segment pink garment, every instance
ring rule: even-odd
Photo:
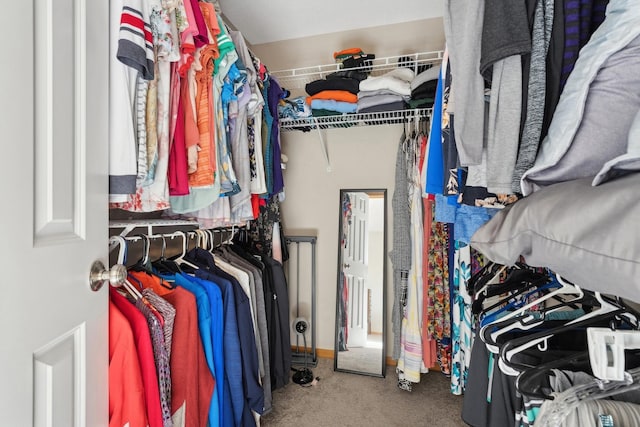
[[[183,2],[185,9],[187,26],[185,30],[180,33],[180,45],[181,55],[178,67],[179,72],[184,73],[188,70],[194,60],[194,53],[196,49],[194,38],[198,35],[198,27],[190,0],[188,0]]]
[[[198,4],[198,0],[190,0],[193,13],[198,30],[198,34],[194,36],[195,47],[201,47],[206,45],[210,43],[207,32],[207,27],[201,10]]]
[[[179,97],[176,123],[173,141],[170,152],[169,161],[168,179],[169,183],[169,194],[172,196],[180,196],[189,194],[187,163],[187,152],[185,142],[185,115],[183,99]]]

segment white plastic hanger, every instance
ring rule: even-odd
[[[173,237],[182,237],[182,251],[180,255],[174,260],[178,265],[186,265],[198,269],[197,266],[183,259],[186,254],[187,250],[187,245],[188,237],[186,233],[182,231],[176,231],[167,237],[175,238]]]
[[[580,288],[570,283],[566,282],[557,274],[556,277],[561,286],[524,306],[515,310],[491,323],[482,326],[479,332],[480,337],[484,336],[486,328],[491,327],[493,323],[500,322],[522,315],[531,308],[540,304],[558,295],[570,294],[575,295],[580,299],[584,294]],[[519,322],[508,327],[502,332],[498,331],[493,333],[494,339],[500,334],[516,328]],[[499,350],[496,347],[488,345],[487,347],[494,353],[498,353]],[[521,329],[529,329],[535,325],[535,324],[526,328],[523,324]]]
[[[587,329],[587,334],[589,355],[592,371],[595,377],[605,380],[623,381],[625,370],[625,350],[630,349],[640,349],[640,331],[636,330],[614,330],[607,328],[600,328],[592,327]]]
[[[525,331],[541,325],[545,322],[544,316],[540,318],[535,316],[534,314],[527,314],[523,317],[513,322],[490,333],[492,342],[496,343],[499,336],[510,331],[517,330]],[[580,288],[576,286],[578,293],[573,299],[565,301],[568,303],[579,300],[585,295]],[[560,304],[556,307],[554,307],[545,311],[545,315],[548,314],[565,309],[565,305]],[[500,351],[498,347],[490,343],[485,342],[486,346],[492,353],[496,354]],[[493,324],[506,320],[505,318],[501,318],[491,323]],[[533,302],[538,303],[541,299],[540,297]]]
[[[508,375],[517,376],[520,372],[510,367],[506,362],[511,362],[514,355],[539,344],[546,347],[546,341],[554,335],[552,332],[551,333],[532,339],[517,347],[501,352],[501,356],[499,360],[499,366],[502,372]],[[604,300],[599,292],[595,292],[594,295],[600,305],[598,309],[572,320],[568,322],[565,326],[569,326],[609,313],[620,310],[621,308]]]
[[[121,236],[117,235],[110,238],[110,243],[116,243],[119,245],[119,249],[117,261],[117,264],[125,265],[126,259],[127,246],[127,242],[125,238]],[[142,295],[136,287],[125,277],[125,278],[121,284],[133,298],[138,299],[142,298]]]

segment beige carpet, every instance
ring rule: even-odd
[[[303,387],[292,382],[273,393],[273,411],[262,418],[262,427],[282,427],[303,426],[307,427],[346,426],[388,427],[425,426],[465,426],[460,417],[463,396],[453,396],[449,390],[449,380],[439,372],[431,372],[423,375],[420,384],[414,384],[412,392],[403,391],[397,388],[397,377],[393,368],[388,366],[386,379],[338,372],[333,372],[333,360],[320,358],[317,368],[312,368],[314,375],[321,378],[318,384],[311,387]]]

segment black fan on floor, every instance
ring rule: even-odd
[[[308,330],[309,325],[306,319],[302,317],[297,317],[292,323],[292,328],[297,335],[302,335],[303,339],[305,356],[304,357],[304,368],[296,370],[292,377],[293,382],[302,385],[308,385],[313,382],[314,378],[313,373],[307,366],[307,353],[306,348],[307,348],[305,332]]]

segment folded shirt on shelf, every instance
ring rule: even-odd
[[[353,56],[360,55],[364,53],[361,49],[356,47],[357,48],[349,48],[338,51],[333,53],[334,60],[337,62],[341,62],[345,59],[353,57]]]
[[[348,78],[355,79],[361,81],[367,78],[368,74],[366,72],[355,70],[350,70],[341,70],[327,75],[326,78],[328,80],[333,79]]]
[[[308,95],[312,96],[320,92],[327,90],[341,90],[356,94],[359,92],[359,80],[351,78],[334,78],[326,80],[324,79],[316,80],[306,84],[305,89]]]
[[[356,103],[331,100],[319,99],[315,99],[311,101],[311,110],[326,110],[335,111],[341,113],[352,113],[356,112],[357,108],[357,104]]]
[[[364,54],[360,54],[345,58],[342,62],[343,69],[358,68],[363,67],[363,71],[370,72],[372,68],[372,62],[375,58],[375,54],[366,54],[362,53]]]
[[[421,108],[432,108],[434,103],[434,98],[432,97],[424,97],[426,98],[411,99],[407,101],[408,106],[412,109]]]
[[[388,89],[377,89],[379,90],[367,91],[362,91],[358,92],[358,98],[359,100],[363,98],[370,97],[380,96],[385,95],[395,95],[402,96],[402,98],[406,101],[410,100],[410,96],[400,94],[392,90]]]
[[[415,77],[411,82],[410,87],[412,92],[424,83],[431,81],[437,81],[440,73],[440,67],[432,67],[418,74]]]
[[[381,105],[387,105],[392,104],[399,103],[400,107],[399,109],[404,109],[405,100],[404,100],[403,96],[395,94],[385,94],[387,95],[370,96],[359,99],[357,105],[358,109],[356,110],[359,112],[364,112],[371,108]]]
[[[323,117],[334,116],[344,114],[333,110],[317,109],[312,109],[312,115],[315,117]]]
[[[414,74],[412,70],[405,68],[397,68],[386,73],[380,76],[370,77],[360,82],[359,91],[370,91],[382,89],[389,89],[399,94],[409,96],[411,93],[410,82],[414,79]]]
[[[411,99],[432,98],[436,97],[436,90],[438,86],[438,80],[430,80],[432,81],[425,82],[418,86],[415,90],[411,91]]]
[[[437,85],[437,80],[431,80],[423,83],[411,91],[411,98],[413,99],[430,98],[434,98],[436,93]]]
[[[311,104],[312,100],[317,99],[330,99],[338,101],[357,103],[357,95],[347,91],[337,90],[324,90],[306,98],[307,103]]]
[[[375,105],[358,110],[358,113],[370,113],[381,112],[396,111],[405,109],[406,105],[404,101],[389,102],[391,103],[381,104]]]

